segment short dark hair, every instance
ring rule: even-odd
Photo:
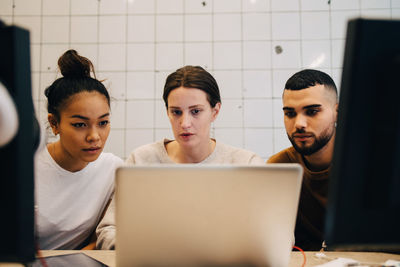
[[[199,66],[189,66],[189,65],[178,69],[167,77],[164,88],[163,97],[166,106],[168,109],[168,97],[171,91],[179,87],[194,88],[204,91],[207,95],[208,102],[210,103],[211,107],[215,107],[216,104],[221,102],[220,92],[216,81],[212,75],[201,67]]]
[[[88,59],[80,55],[74,50],[68,50],[59,58],[58,63],[59,68],[63,77],[56,79],[45,91],[45,95],[48,100],[47,109],[49,113],[53,114],[58,122],[60,119],[60,111],[67,102],[70,97],[78,93],[85,92],[90,92],[94,91],[98,92],[106,97],[109,107],[110,105],[110,97],[106,88],[100,81],[96,79],[92,62]],[[95,78],[90,77],[92,71]]]
[[[332,78],[327,74],[321,71],[312,69],[305,69],[296,73],[289,78],[285,85],[285,90],[300,90],[308,88],[314,86],[318,84],[323,85],[328,89],[333,90],[337,97],[337,88]]]

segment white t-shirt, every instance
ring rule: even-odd
[[[44,149],[36,155],[35,162],[35,192],[36,236],[37,234],[40,249],[76,249],[87,239],[96,227],[105,207],[112,195],[114,188],[115,169],[122,165],[123,161],[118,157],[110,153],[102,153],[96,161],[89,163],[83,170],[76,172],[71,172],[64,169],[57,164],[51,156],[47,149]]]
[[[218,142],[216,142],[216,146],[211,154],[199,164],[237,164],[264,165],[265,161],[255,153],[251,151],[235,147]],[[126,161],[127,164],[145,165],[163,163],[171,164],[175,163],[169,156],[165,147],[165,145],[173,140],[164,139],[157,142],[141,146],[132,152]]]

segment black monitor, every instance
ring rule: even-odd
[[[325,240],[328,248],[348,250],[379,251],[393,251],[400,252],[400,21],[355,19],[348,23],[340,97],[337,130],[335,142],[332,171],[330,179],[325,235]]]
[[[34,200],[33,157],[39,141],[38,136],[40,132],[34,113],[31,91],[31,77],[29,31],[13,26],[6,26],[0,22],[0,81],[7,89],[15,104],[19,121],[19,127],[15,136],[11,141],[0,148],[0,209],[1,213],[0,226],[1,231],[0,254],[0,262],[17,262],[26,263],[34,260],[35,253],[34,238]]]

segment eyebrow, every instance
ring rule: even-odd
[[[199,104],[197,105],[189,106],[189,108],[195,108],[202,107],[205,105]],[[167,108],[181,109],[180,107],[170,106]]]
[[[311,104],[313,105],[309,105],[302,107],[303,110],[313,108],[318,108],[322,106],[321,104]],[[294,108],[288,107],[283,107],[283,110],[287,110],[290,111],[294,110]]]
[[[78,115],[72,115],[71,118],[77,118],[85,120],[89,120],[89,118],[84,116]],[[101,119],[110,115],[109,113],[106,113],[98,117],[98,119]]]

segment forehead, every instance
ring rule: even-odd
[[[61,110],[61,114],[66,116],[75,115],[80,115],[90,117],[94,117],[103,115],[109,111],[109,107],[107,99],[105,96],[97,92],[82,92],[75,94],[69,98],[65,104],[63,109]]]
[[[283,106],[292,108],[297,109],[295,108],[300,108],[311,105],[315,105],[328,106],[336,104],[336,96],[322,85],[319,84],[317,85],[300,90],[284,90],[283,97]]]
[[[168,97],[168,100],[169,106],[182,106],[203,105],[208,103],[207,96],[207,94],[202,90],[195,88],[180,87],[171,91]]]

